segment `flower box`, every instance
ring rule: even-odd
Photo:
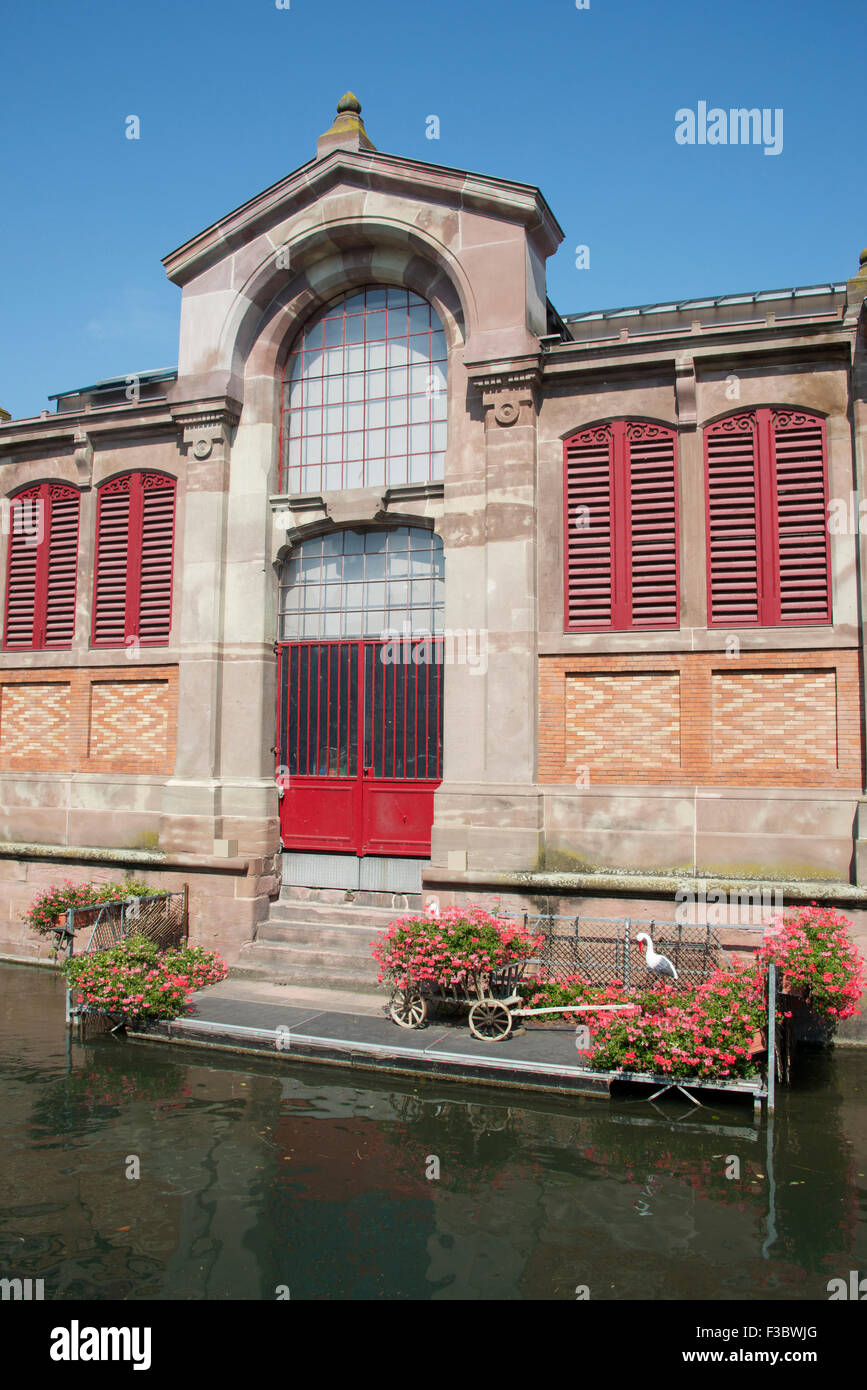
[[[751,1057],[759,1055],[767,1051],[767,1033],[766,1029],[758,1029],[754,1033],[748,1045],[748,1052]]]

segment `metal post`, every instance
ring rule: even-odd
[[[624,983],[626,988],[629,988],[631,983],[630,972],[630,919],[626,918],[624,922],[625,935],[624,946],[624,972],[625,976]]]
[[[67,936],[66,947],[66,960],[70,959],[73,955],[74,943],[74,908],[68,907],[66,915]],[[72,1022],[71,993],[68,977],[66,978],[65,1017],[66,1026],[70,1027]]]
[[[767,1080],[767,1106],[769,1115],[774,1112],[775,1102],[776,1042],[776,963],[770,962],[768,969],[768,1019]]]

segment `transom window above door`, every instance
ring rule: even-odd
[[[284,375],[282,400],[280,490],[294,494],[428,481],[442,479],[447,438],[446,343],[441,321],[428,301],[405,289],[371,286],[345,296],[317,314],[305,327],[289,355]]]
[[[344,530],[303,541],[283,565],[280,578],[279,641],[380,637],[387,629],[401,636],[407,623],[409,632],[435,634],[441,633],[444,602],[444,557],[441,539],[428,529],[400,527],[389,530]]]

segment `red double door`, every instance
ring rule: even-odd
[[[378,640],[291,642],[278,647],[277,779],[283,790],[280,808],[282,842],[286,849],[379,855],[430,856],[434,789],[441,780],[442,746],[442,638],[417,638],[392,642]]]

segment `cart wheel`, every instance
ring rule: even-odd
[[[512,1016],[508,1008],[502,1003],[492,1000],[485,1000],[474,1003],[469,1014],[469,1026],[472,1034],[483,1041],[501,1041],[508,1037],[512,1028]]]
[[[389,1007],[390,1014],[394,1022],[405,1028],[420,1028],[425,1022],[427,1015],[427,1001],[417,990],[403,990],[399,989],[393,994]]]
[[[440,997],[437,1002],[437,1009],[444,1017],[455,1017],[459,1016],[465,1006],[460,1000],[444,998]]]

